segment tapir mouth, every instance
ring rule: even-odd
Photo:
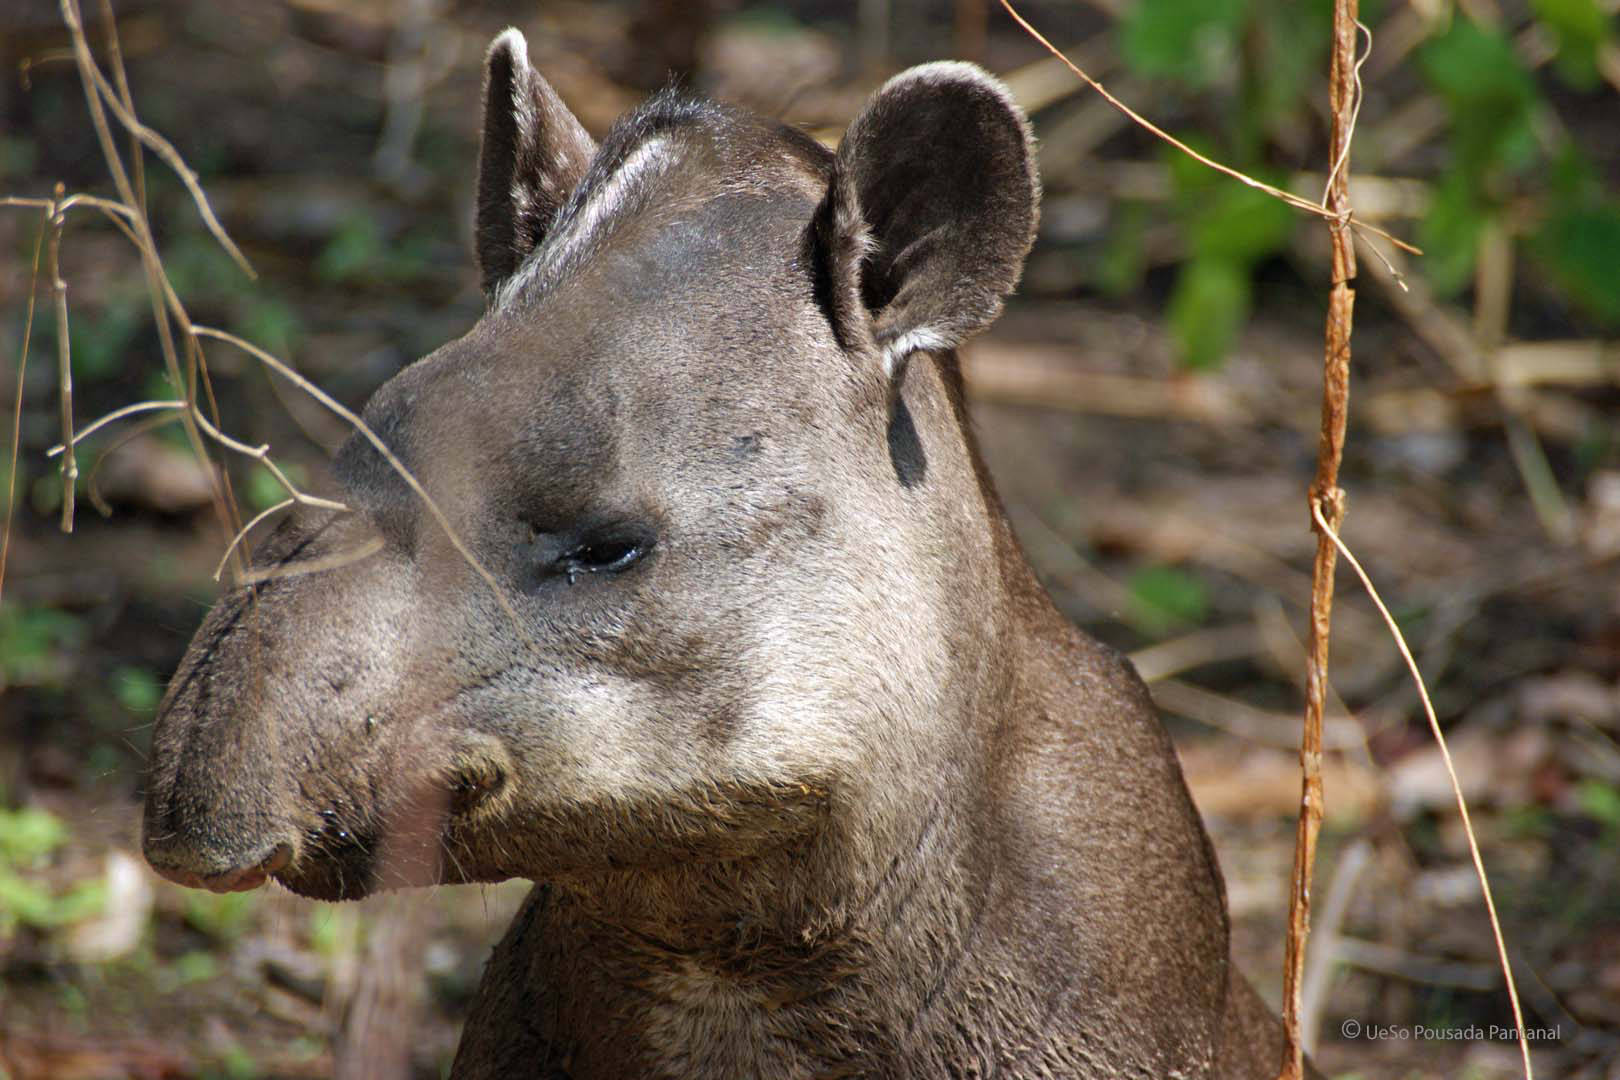
[[[393,808],[382,823],[348,824],[343,814],[330,809],[319,812],[320,824],[306,830],[296,856],[283,859],[269,872],[278,882],[299,895],[320,900],[350,900],[388,889],[459,882],[467,878],[465,862],[457,856],[459,828],[478,816],[506,788],[506,771],[487,761],[464,761],[448,776],[418,788],[414,797]]]
[[[380,891],[444,883],[445,842],[438,828],[368,834],[344,830],[340,836],[329,826],[309,832],[297,856],[273,873],[274,880],[296,894],[311,899],[326,901],[357,900]]]
[[[296,894],[310,899],[326,901],[358,900],[388,887],[379,882],[373,857],[361,844],[336,850],[325,848],[316,855],[299,859],[273,875],[276,881]],[[403,881],[399,885],[411,884]]]

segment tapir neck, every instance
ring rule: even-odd
[[[527,939],[529,969],[492,985],[522,985],[534,1038],[525,1051],[527,1071],[540,1059],[568,1077],[725,1075],[762,1077],[902,1072],[901,1062],[964,1060],[963,1033],[974,1029],[963,986],[983,983],[986,967],[980,934],[995,875],[994,855],[979,845],[968,823],[978,817],[944,801],[962,794],[947,792],[907,826],[907,838],[879,847],[870,834],[840,836],[838,827],[802,846],[744,862],[679,868],[670,879],[646,872],[538,887],[511,933]],[[514,950],[511,935],[491,962],[492,973]],[[471,1062],[458,1062],[458,1075],[486,1075]],[[472,1036],[481,1016],[473,1016],[464,1045],[483,1043]]]

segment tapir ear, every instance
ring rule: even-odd
[[[512,274],[543,237],[557,213],[584,174],[596,150],[595,143],[549,85],[530,65],[525,37],[511,27],[495,38],[486,57],[482,138],[477,186],[476,245],[483,289],[488,296]]]
[[[890,375],[899,371],[910,352],[951,348],[988,324],[1000,311],[1004,297],[1015,287],[1034,234],[1040,193],[1028,121],[1002,84],[974,65],[942,61],[917,67],[897,75],[876,92],[848,129],[840,145],[828,194],[815,222],[830,310],[842,342],[865,334],[848,320],[866,318]]]

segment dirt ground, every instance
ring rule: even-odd
[[[144,432],[109,456],[98,477],[111,516],[82,501],[72,536],[56,530],[61,488],[43,452],[58,439],[54,333],[43,309],[23,380],[17,500],[0,609],[0,813],[0,1076],[33,1077],[443,1076],[484,958],[527,886],[439,888],[332,907],[271,889],[216,898],[162,883],[138,861],[141,767],[156,698],[211,599],[225,542],[190,454],[164,432]],[[1104,302],[1078,272],[1104,243],[1108,208],[1085,175],[1053,160],[1044,230],[1019,298],[964,358],[983,447],[1029,555],[1064,610],[1088,631],[1133,655],[1163,708],[1226,872],[1238,960],[1271,1002],[1279,999],[1284,908],[1299,790],[1296,753],[1311,552],[1304,492],[1314,469],[1327,260],[1316,229],[1258,270],[1257,315],[1217,371],[1180,371],[1162,323],[1170,266],[1151,268],[1139,293]],[[725,16],[691,45],[668,4],[641,19],[620,6],[150,0],[118,5],[120,32],[141,117],[185,154],[260,279],[248,282],[204,235],[181,187],[148,157],[150,202],[169,274],[197,322],[227,326],[264,345],[354,408],[395,370],[470,326],[482,304],[469,252],[480,53],[492,33],[513,22],[527,31],[536,63],[596,132],[683,56],[696,57],[698,87],[814,127],[837,127],[876,80],[845,5],[782,4],[769,19]],[[1607,378],[1507,396],[1465,379],[1421,320],[1468,321],[1466,310],[1399,297],[1365,260],[1358,298],[1345,538],[1391,605],[1427,678],[1469,799],[1542,1077],[1620,1078],[1620,455],[1612,358]],[[1353,575],[1340,570],[1326,797],[1309,992],[1320,1064],[1331,1076],[1519,1076],[1508,998],[1445,772],[1397,650]],[[52,4],[31,1],[0,17],[0,195],[110,189]],[[165,390],[136,257],[119,233],[86,216],[72,221],[61,250],[71,301],[78,422]],[[209,353],[226,428],[317,488],[344,425],[223,347]],[[15,383],[37,216],[0,216],[0,291],[8,401]],[[902,7],[888,67],[950,52],[951,19]],[[992,21],[984,62],[1010,72],[1042,55],[1014,29]],[[1527,338],[1574,338],[1584,328],[1528,300],[1511,325]],[[1079,41],[1104,26],[1098,11],[1051,3],[1025,9]],[[231,471],[248,513],[280,497],[247,462]],[[1078,99],[1036,114],[1043,138],[1077,116]],[[1095,153],[1130,152],[1122,135]]]

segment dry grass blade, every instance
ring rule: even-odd
[[[99,77],[79,15],[77,0],[60,0],[61,14],[69,32],[89,115],[105,162],[122,202],[102,202],[99,208],[124,231],[142,257],[142,268],[166,370],[174,385],[188,387],[187,400],[195,402],[195,378],[187,379],[180,366],[170,315],[184,327],[189,327],[189,319],[170,287],[144,209],[144,187],[138,193],[116,147],[97,85]],[[241,527],[228,473],[212,471],[212,502],[225,534],[232,535]],[[207,446],[192,409],[180,412],[188,441],[200,461],[209,461]],[[116,25],[108,24],[109,38],[116,38]],[[114,51],[115,60],[121,61],[121,53]]]
[[[1371,52],[1372,40],[1371,30],[1358,20],[1353,20],[1356,30],[1366,38],[1366,48],[1354,62],[1351,73],[1353,89],[1347,136],[1344,140],[1339,153],[1335,158],[1325,183],[1321,204],[1325,209],[1330,205],[1341,173],[1345,173],[1348,182],[1347,170],[1351,141],[1359,116],[1363,98],[1363,90],[1360,71]]]
[[[99,0],[107,51],[121,102],[130,113],[134,115],[133,97],[129,86],[120,39],[117,30],[117,22],[110,0]],[[146,205],[146,188],[144,164],[140,137],[131,131],[130,138],[130,154],[136,200],[135,206],[144,214]]]
[[[73,447],[89,438],[102,428],[126,417],[152,411],[186,409],[190,403],[183,400],[154,400],[136,403],[118,408],[100,418],[73,435],[71,442]],[[65,452],[68,448],[67,444],[59,443],[46,450],[46,457],[54,457]]]
[[[0,539],[0,596],[3,592],[15,507],[15,489],[20,449],[21,416],[25,374],[30,345],[38,281],[40,255],[43,247],[46,233],[50,226],[51,212],[47,201],[41,208],[43,212],[33,253],[23,334],[16,374],[17,380],[13,414],[13,424],[8,467],[7,494],[3,539]]]
[[[132,426],[99,452],[87,475],[85,484],[86,494],[95,508],[105,517],[112,517],[113,509],[100,492],[98,484],[99,473],[105,463],[124,446],[153,430],[181,419],[181,415],[177,410],[168,414],[148,418]]]
[[[345,513],[350,509],[343,503],[302,493],[269,456],[269,444],[261,444],[255,447],[230,437],[212,423],[197,409],[193,407],[194,418],[205,433],[225,448],[253,459],[268,469],[294,502]],[[238,531],[238,537],[245,529]],[[232,548],[236,544],[233,538]]]
[[[58,208],[63,212],[83,206],[98,210],[112,217],[114,224],[128,229],[128,222],[136,221],[137,214],[122,203],[83,193],[75,193],[60,201]]]
[[[380,537],[373,537],[353,548],[336,552],[330,555],[285,565],[245,571],[240,577],[243,585],[255,585],[268,581],[319,573],[355,564],[383,550],[384,542]]]
[[[87,95],[93,94],[101,99],[130,134],[155,153],[176,174],[191,196],[207,228],[221,246],[250,278],[257,278],[256,273],[240,250],[229,237],[215,215],[198,181],[196,174],[167,140],[141,123],[103,74],[91,55],[75,0],[62,0],[61,9],[73,40],[75,56],[86,84]],[[132,189],[125,174],[120,193],[132,209],[140,204],[141,194]],[[117,156],[109,142],[104,148],[112,156]]]
[[[1314,1052],[1331,978],[1339,963],[1339,953],[1343,942],[1342,929],[1360,878],[1373,860],[1374,847],[1366,837],[1357,837],[1340,855],[1322,906],[1318,931],[1318,948],[1309,959],[1303,981],[1302,1004],[1302,1031],[1307,1052]]]
[[[169,410],[187,412],[207,436],[225,448],[256,460],[270,471],[279,484],[288,492],[289,501],[341,512],[349,510],[346,504],[301,492],[269,456],[269,444],[253,446],[232,438],[217,427],[191,402],[180,399],[139,402],[113,410],[73,436],[71,445],[75,446],[106,426],[121,419],[148,412]],[[47,458],[72,451],[69,444],[58,444],[47,450]],[[238,532],[226,551],[228,557],[251,523]]]
[[[253,528],[270,516],[295,504],[297,500],[291,497],[276,503],[262,511],[244,525],[230,543],[219,561],[213,574],[213,580],[218,582],[228,561],[239,544]]]
[[[1526,1080],[1534,1080],[1526,1029],[1519,997],[1491,889],[1467,806],[1450,752],[1419,669],[1399,627],[1363,567],[1317,509],[1312,509],[1320,532],[1329,539],[1357,575],[1387,626],[1408,669],[1420,698],[1426,718],[1439,749],[1455,798],[1477,877],[1481,886],[1503,976],[1506,982],[1516,1026]]]
[[[60,248],[65,216],[60,209],[60,201],[64,193],[63,185],[57,184],[56,203],[50,213],[49,241],[47,247],[47,271],[52,291],[57,341],[60,417],[65,450],[61,467],[63,481],[62,532],[72,532],[78,467],[74,452],[71,354],[67,302],[67,284],[60,271]]]

